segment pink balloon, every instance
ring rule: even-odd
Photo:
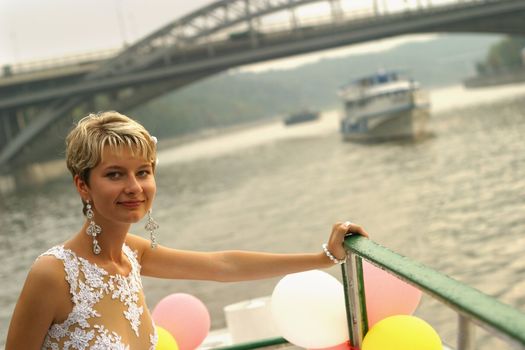
[[[161,327],[169,331],[176,341],[180,350],[194,350],[201,344],[208,334],[210,329],[210,316],[208,310],[201,300],[191,295],[183,293],[176,293],[163,298],[155,307],[152,313],[152,317],[156,325]]]
[[[420,290],[401,280],[395,276],[363,260],[363,270],[368,321],[370,328],[379,321],[389,316],[398,315],[411,315],[416,309],[421,299],[422,293]]]
[[[338,345],[325,348],[319,349],[307,349],[310,350],[352,350],[352,349],[348,341],[347,341]]]

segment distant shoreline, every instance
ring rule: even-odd
[[[158,149],[163,150],[184,144],[190,143],[198,140],[220,135],[224,135],[262,125],[269,124],[281,119],[280,115],[275,117],[262,118],[255,121],[251,121],[222,127],[218,127],[211,129],[205,129],[190,133],[171,137],[165,139],[159,138]]]
[[[525,82],[525,67],[518,68],[520,69],[507,70],[499,72],[486,75],[481,75],[465,79],[463,83],[466,88],[476,88],[494,86],[510,84],[514,84],[518,83]]]
[[[273,123],[282,117],[276,116],[233,125],[208,129],[200,130],[192,133],[181,135],[159,140],[158,147],[159,151],[171,148],[176,146],[185,144],[219,135],[224,135],[258,126]],[[33,185],[37,186],[42,185],[57,179],[64,178],[69,175],[64,159],[57,159],[41,163],[33,164],[31,168],[32,176],[34,176],[34,181]],[[8,194],[16,191],[16,181],[13,175],[0,176],[0,194]]]

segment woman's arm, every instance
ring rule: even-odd
[[[195,252],[172,249],[160,246],[154,250],[150,248],[148,241],[137,236],[129,235],[128,244],[138,251],[143,275],[163,278],[209,280],[222,281],[238,281],[259,279],[319,268],[327,268],[334,264],[320,249],[320,253],[296,254],[279,254],[243,251]],[[342,243],[346,234],[353,233],[369,236],[361,226],[353,224],[338,223],[333,226],[328,243],[328,250],[337,258],[345,258],[345,253]]]
[[[16,305],[11,319],[7,337],[5,350],[39,350],[41,349],[48,330],[53,321],[60,302],[60,293],[57,293],[61,286],[66,284],[63,274],[63,269],[55,258],[44,256],[36,260],[29,272],[19,298]]]

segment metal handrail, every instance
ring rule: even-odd
[[[356,293],[354,285],[360,284],[361,288],[357,291],[357,297],[348,298],[351,302],[349,306],[350,319],[354,321],[349,323],[352,346],[361,347],[362,337],[366,331],[366,319],[359,311],[365,303],[364,287],[358,279],[362,275],[361,262],[362,258],[383,269],[421,290],[427,294],[440,301],[458,313],[458,339],[457,350],[469,350],[474,348],[473,324],[478,326],[514,345],[521,349],[525,349],[525,314],[510,306],[502,303],[496,299],[458,281],[398,254],[368,239],[358,236],[350,236],[345,239],[345,247],[350,253],[347,260],[347,266],[343,266],[344,279],[350,281],[345,284],[345,294]],[[365,332],[359,331],[364,328]]]
[[[290,343],[287,340],[281,337],[277,337],[275,338],[271,338],[250,342],[236,344],[222,347],[215,348],[212,350],[246,350],[257,349],[277,345],[286,344]]]
[[[360,236],[350,236],[345,239],[344,245],[348,252],[347,263],[342,266],[343,280],[348,324],[351,346],[360,349],[368,324],[366,313],[366,306],[362,266],[362,258],[403,280],[443,303],[458,313],[458,333],[457,350],[470,350],[475,349],[474,326],[478,326],[514,345],[519,349],[525,349],[525,314],[508,305],[502,303],[496,299],[438,272],[394,252],[370,240]],[[272,338],[217,348],[214,350],[240,350],[257,349],[270,346],[289,343],[283,338]]]

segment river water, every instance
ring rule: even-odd
[[[467,91],[458,86],[431,91],[433,114],[429,127],[433,135],[422,141],[364,145],[342,142],[337,129],[340,110],[326,111],[320,121],[287,128],[277,121],[204,138],[162,150],[159,155],[158,195],[154,208],[155,219],[161,224],[158,236],[161,244],[184,249],[207,250],[242,249],[282,252],[319,251],[333,222],[348,219],[363,224],[378,243],[483,291],[525,312],[525,141],[525,85]],[[66,239],[81,226],[80,202],[67,175],[41,188],[21,191],[0,197],[0,277],[4,284],[0,291],[0,346],[3,347],[10,316],[28,269],[38,254]],[[270,295],[279,278],[255,282],[229,283],[158,280],[146,278],[144,284],[150,309],[165,295],[178,292],[190,293],[201,299],[210,311],[213,328],[225,327],[222,307],[242,300]],[[429,322],[446,342],[455,344],[456,316],[439,303],[424,295],[416,314]],[[480,330],[478,334],[478,349],[511,349]],[[340,279],[338,268],[326,270]],[[133,228],[133,232],[141,233],[143,223]]]

